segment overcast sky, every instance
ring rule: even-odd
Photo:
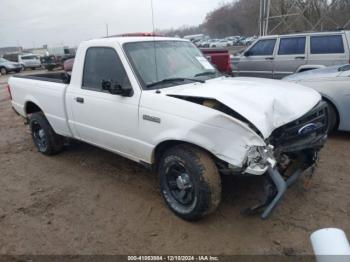
[[[0,0],[0,47],[9,46],[39,47],[44,44],[55,45],[77,45],[80,41],[106,35],[106,24],[109,25],[110,34],[117,34],[129,32],[148,32],[152,31],[151,0],[34,0],[30,1],[26,0]],[[197,25],[201,23],[207,13],[225,1],[221,0],[153,0],[155,19],[155,28],[160,29],[176,28],[184,25]]]

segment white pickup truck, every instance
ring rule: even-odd
[[[263,219],[267,218],[284,194],[287,187],[306,170],[313,169],[319,152],[327,138],[327,108],[320,95],[311,89],[294,84],[273,80],[253,78],[232,78],[221,75],[192,43],[182,39],[155,37],[130,36],[99,39],[83,42],[78,49],[72,76],[56,73],[31,76],[14,76],[8,81],[14,110],[27,119],[31,129],[33,141],[40,152],[46,155],[53,155],[63,150],[65,138],[81,140],[116,153],[147,166],[153,167],[159,174],[161,191],[166,203],[175,214],[186,220],[197,220],[216,209],[221,199],[221,175],[266,176],[266,201],[260,205],[246,210],[246,214],[260,212]]]

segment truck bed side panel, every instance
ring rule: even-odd
[[[72,136],[68,125],[64,100],[66,85],[62,83],[44,81],[40,80],[35,80],[27,78],[23,78],[11,77],[9,82],[13,99],[12,104],[16,111],[25,117],[27,116],[26,107],[27,103],[31,102],[37,105],[43,112],[56,133],[66,136]]]

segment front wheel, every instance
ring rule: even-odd
[[[62,150],[64,145],[64,141],[63,137],[55,133],[45,116],[41,111],[37,113],[33,113],[30,117],[29,125],[31,132],[33,141],[39,152],[45,155],[53,155],[58,153]]]
[[[220,203],[221,197],[221,179],[217,168],[211,156],[206,152],[193,146],[185,145],[180,145],[172,148],[165,152],[160,161],[159,167],[160,183],[162,194],[165,201],[169,208],[178,216],[183,219],[190,221],[195,221],[214,211]]]

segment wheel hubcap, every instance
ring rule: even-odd
[[[178,163],[173,163],[168,169],[166,176],[167,180],[167,183],[171,194],[176,201],[183,205],[190,205],[194,200],[194,189],[193,184],[189,175],[185,167],[181,165]]]
[[[45,132],[37,122],[34,122],[32,126],[33,137],[36,144],[39,149],[39,151],[45,151],[47,147],[47,142]]]
[[[178,189],[182,190],[186,190],[191,188],[193,186],[190,183],[188,174],[184,173],[184,174],[179,175],[176,180],[177,185]]]

